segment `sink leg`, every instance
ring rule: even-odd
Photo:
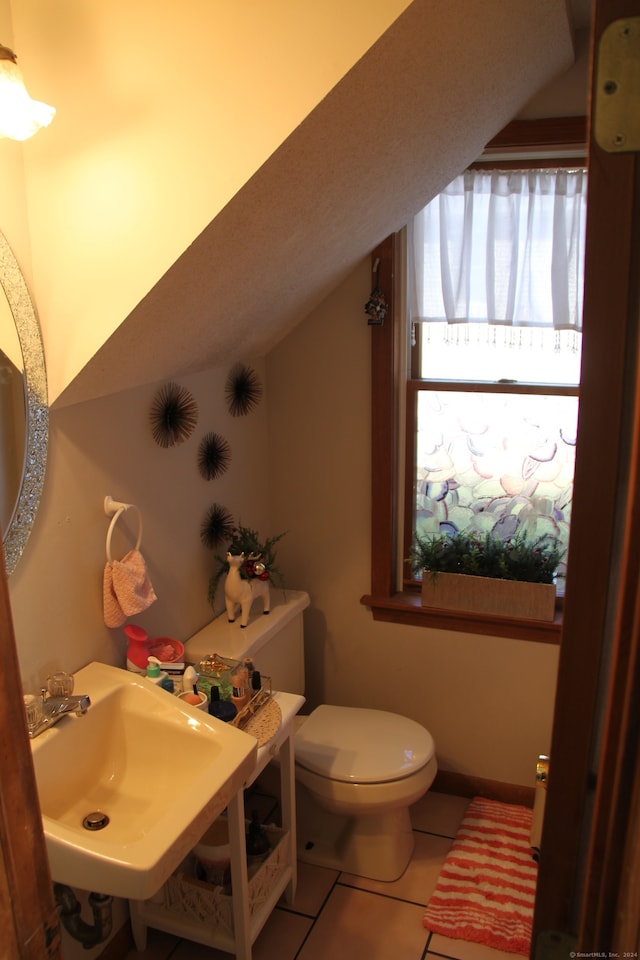
[[[248,885],[243,792],[241,789],[227,806],[231,856],[231,873],[233,889],[232,907],[234,921],[236,960],[251,960],[252,951],[251,949],[252,941],[250,933],[250,915],[248,899]]]
[[[293,903],[295,899],[297,882],[296,822],[295,799],[295,776],[294,755],[292,737],[288,737],[281,746],[280,751],[281,800],[282,808],[282,826],[289,834],[289,858],[291,870],[291,879],[285,890],[285,899],[287,903]]]
[[[139,901],[129,900],[130,917],[134,943],[137,951],[141,952],[145,951],[147,944],[147,925],[143,918]]]

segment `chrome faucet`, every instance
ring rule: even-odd
[[[29,737],[33,739],[41,733],[55,725],[63,716],[73,713],[77,716],[84,716],[91,704],[90,697],[86,695],[52,696],[47,695],[47,689],[42,687],[41,692],[42,698],[40,715],[32,719],[28,711],[27,721]]]

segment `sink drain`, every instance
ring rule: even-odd
[[[105,813],[98,811],[94,811],[85,816],[82,822],[85,829],[92,831],[100,830],[107,826],[109,822],[109,817]]]

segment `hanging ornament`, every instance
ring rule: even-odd
[[[154,440],[162,447],[166,448],[182,442],[190,437],[197,423],[198,407],[191,393],[185,388],[171,381],[160,389],[153,401],[150,413],[150,418]]]
[[[382,292],[378,284],[378,277],[379,273],[380,259],[377,258],[374,265],[373,270],[375,277],[375,286],[365,306],[365,310],[368,320],[368,325],[383,325],[384,320],[388,310],[388,305]]]

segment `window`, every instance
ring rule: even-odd
[[[410,289],[411,357],[406,400],[407,488],[404,555],[408,555],[415,536],[465,531],[500,537],[554,535],[568,548],[578,411],[586,196],[586,175],[584,170],[471,170],[460,176],[415,217],[408,231],[408,285]],[[564,562],[559,569],[558,593],[563,594]]]
[[[562,432],[564,446],[571,448],[571,429],[577,404],[577,375],[580,353],[580,303],[573,312],[577,324],[565,310],[564,319],[546,329],[530,319],[536,315],[530,312],[524,325],[510,322],[499,311],[505,303],[522,302],[522,294],[507,287],[507,296],[493,303],[493,317],[482,317],[476,294],[472,294],[472,307],[459,314],[454,296],[454,312],[416,311],[419,282],[412,293],[415,338],[409,379],[406,385],[402,376],[406,353],[401,336],[404,326],[400,306],[404,293],[403,243],[399,234],[389,237],[372,253],[373,282],[383,290],[390,308],[383,325],[372,326],[372,514],[372,547],[371,592],[360,600],[371,609],[375,619],[557,643],[560,635],[560,617],[548,624],[430,611],[421,606],[418,586],[402,579],[403,561],[416,518],[424,524],[431,506],[437,515],[444,488],[437,489],[433,473],[429,479],[432,504],[419,503],[410,470],[405,472],[405,489],[401,489],[398,466],[403,439],[404,409],[413,421],[411,436],[418,440],[417,422],[430,415],[434,404],[450,418],[459,419],[454,410],[455,394],[473,398],[472,408],[478,413],[481,405],[503,404],[507,395],[509,412],[527,396],[542,404],[543,411],[553,404],[554,415],[545,415],[545,424],[553,421]],[[528,148],[565,145],[567,132],[571,134],[571,156],[582,157],[586,124],[579,118],[580,124],[544,123],[540,138],[534,123],[525,124]],[[545,362],[545,378],[527,369],[534,346],[551,356],[555,371]],[[516,141],[507,127],[501,136],[500,147],[518,147],[523,127],[518,125]],[[529,506],[529,519],[538,521],[547,505],[544,498]],[[560,504],[568,521],[570,506],[570,486]],[[404,517],[403,499],[416,504]],[[545,463],[543,445],[538,448],[539,464]],[[423,451],[434,447],[425,433]],[[570,469],[564,461],[572,452],[565,449],[562,470]],[[461,367],[465,352],[473,364]],[[459,283],[449,286],[457,295],[462,288]],[[532,461],[527,468],[538,470],[538,479],[543,475]],[[478,374],[477,364],[482,350],[484,354]],[[503,366],[505,355],[509,361],[508,373]],[[518,380],[517,384],[495,382],[502,380]],[[426,481],[419,495],[427,495]],[[553,161],[559,169],[569,164]],[[487,366],[490,358],[496,361],[492,369]],[[551,353],[543,341],[554,344]],[[459,492],[454,508],[461,506]]]

